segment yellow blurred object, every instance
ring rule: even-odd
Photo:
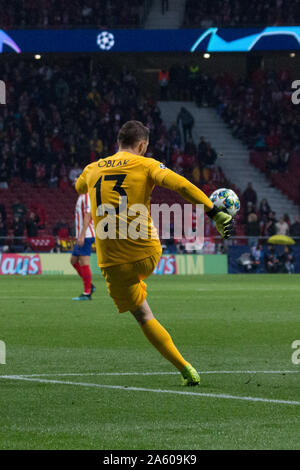
[[[211,172],[209,168],[205,167],[204,167],[202,171],[202,174],[203,178],[206,182],[210,180]]]
[[[270,237],[267,242],[270,244],[281,245],[294,245],[295,243],[295,242],[291,237],[284,235],[274,235]]]
[[[201,177],[199,168],[198,166],[194,168],[192,173],[193,177],[193,181],[196,183],[199,183],[200,181],[200,175]]]

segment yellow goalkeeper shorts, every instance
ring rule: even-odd
[[[161,256],[161,250],[148,257],[135,262],[101,268],[102,273],[106,281],[108,291],[120,313],[128,311],[136,311],[139,306],[143,303],[147,295],[146,289],[147,285],[143,280],[150,276],[157,264]]]

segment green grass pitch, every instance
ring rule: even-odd
[[[7,449],[223,449],[300,449],[300,366],[292,363],[292,342],[300,339],[300,277],[284,275],[212,276],[154,276],[148,280],[148,300],[158,319],[169,331],[182,354],[202,373],[200,388],[187,388],[180,386],[180,377],[169,363],[148,343],[131,314],[117,314],[100,275],[94,279],[97,289],[92,302],[72,302],[71,298],[81,292],[81,282],[76,276],[2,277],[0,281],[0,339],[6,343],[6,365],[0,365],[0,449]]]

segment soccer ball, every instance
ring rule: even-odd
[[[221,209],[229,214],[234,217],[240,209],[240,202],[238,197],[235,192],[230,189],[221,188],[216,190],[211,194],[210,198],[211,200],[217,208]]]
[[[114,36],[112,33],[106,31],[102,31],[97,37],[97,44],[101,50],[109,50],[113,47],[115,43]]]

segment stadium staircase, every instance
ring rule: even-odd
[[[248,182],[252,182],[253,187],[257,193],[259,201],[264,198],[267,199],[277,218],[286,213],[293,217],[299,214],[299,207],[294,204],[288,197],[279,190],[270,186],[271,182],[256,168],[250,162],[249,155],[249,151],[245,145],[239,140],[233,137],[226,125],[221,119],[214,108],[199,108],[192,102],[164,101],[160,101],[159,106],[161,110],[163,120],[168,127],[175,122],[180,109],[183,105],[194,116],[195,124],[193,131],[193,138],[197,146],[201,135],[206,140],[210,142],[218,154],[223,154],[218,158],[217,163],[223,171],[227,179],[230,181],[242,191],[246,188]]]
[[[145,29],[178,29],[182,24],[184,15],[185,7],[185,1],[181,0],[169,0],[169,9],[163,16],[161,6],[161,0],[154,0],[146,21],[145,24]]]

